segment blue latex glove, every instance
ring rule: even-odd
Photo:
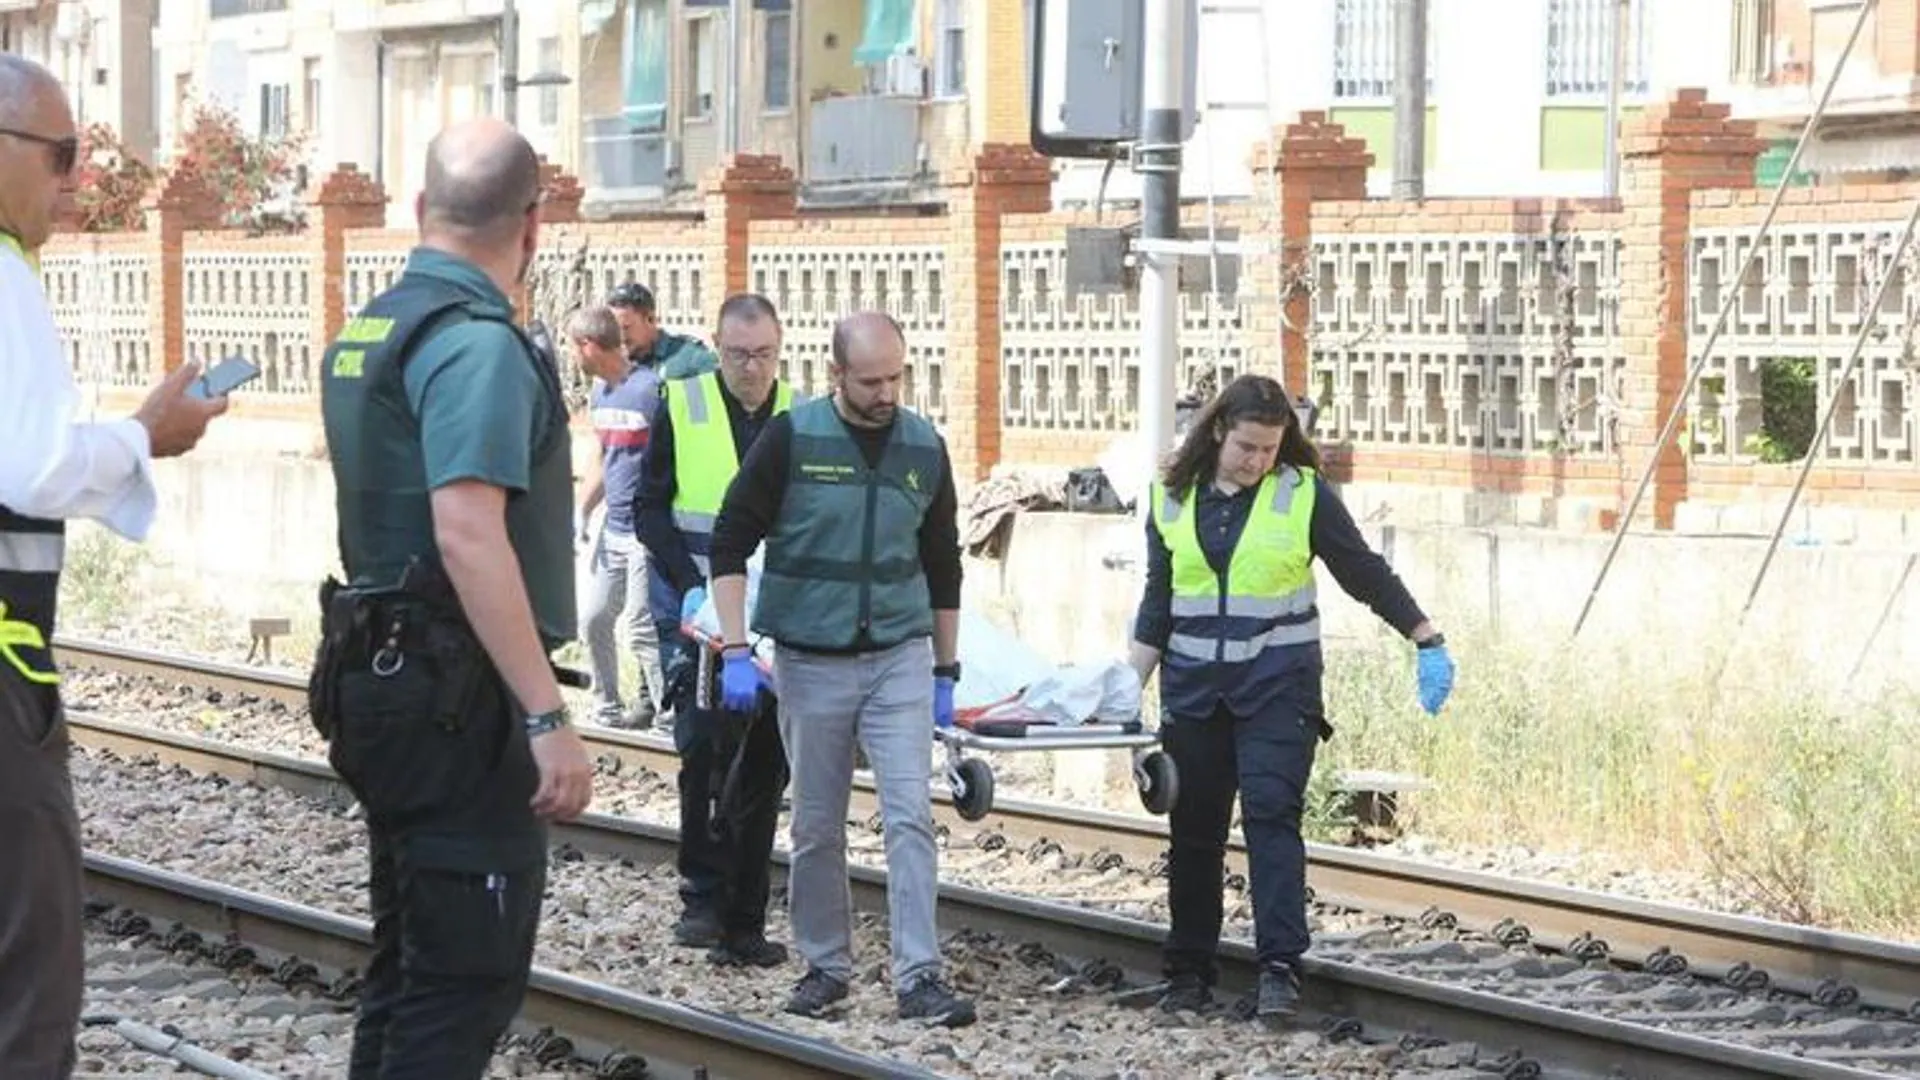
[[[1418,696],[1421,707],[1430,715],[1437,715],[1450,696],[1454,680],[1455,666],[1445,646],[1416,649]]]
[[[707,596],[707,590],[702,586],[695,586],[684,594],[682,602],[680,616],[683,623],[691,622],[700,609],[705,603]]]
[[[934,705],[933,710],[935,726],[939,728],[951,728],[954,724],[954,702],[955,680],[944,676],[936,676],[934,687]]]
[[[736,712],[750,712],[755,708],[762,683],[760,672],[749,649],[736,649],[724,659],[721,680],[721,704],[724,709]]]

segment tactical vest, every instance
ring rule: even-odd
[[[663,386],[674,440],[675,494],[671,508],[674,522],[688,551],[702,576],[709,576],[712,531],[727,489],[740,466],[740,449],[736,447],[718,373],[708,372]],[[795,397],[789,385],[783,382],[775,385],[772,416],[790,411]]]
[[[28,517],[0,504],[0,661],[0,671],[13,673],[36,685],[57,685],[58,675],[49,648],[54,631],[60,575],[63,566],[65,525],[63,521]],[[38,263],[11,234],[0,232],[0,258],[18,256],[38,274]]]
[[[536,458],[550,453],[555,441],[568,438],[564,399],[556,367],[504,313],[435,276],[407,274],[349,321],[322,357],[322,408],[339,509],[355,504],[360,535],[351,534],[343,511],[338,542],[342,563],[351,580],[384,583],[404,565],[374,565],[370,540],[386,535],[432,535],[430,501],[424,490],[424,459],[396,463],[377,452],[376,434],[391,435],[396,424],[416,447],[420,431],[404,384],[404,364],[433,331],[474,319],[495,321],[514,329],[547,391],[553,410],[544,440],[535,449]],[[437,546],[409,553],[434,566],[440,565]],[[350,416],[358,423],[359,441],[342,422]]]
[[[1288,662],[1286,650],[1319,642],[1316,582],[1312,571],[1311,524],[1317,493],[1315,470],[1286,467],[1262,480],[1224,576],[1217,574],[1208,562],[1198,536],[1196,490],[1176,501],[1157,483],[1149,496],[1155,523],[1172,557],[1171,633],[1162,660],[1162,695],[1175,715],[1206,715],[1222,697],[1241,704],[1236,713],[1244,716]]]
[[[836,651],[857,648],[883,649],[932,632],[929,588],[919,556],[918,532],[944,477],[944,460],[936,430],[923,417],[899,409],[878,467],[871,467],[838,415],[831,398],[820,397],[792,409],[793,436],[788,483],[778,521],[766,541],[765,563],[752,622],[753,629],[791,647]]]

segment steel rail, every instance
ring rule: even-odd
[[[1461,927],[1485,932],[1506,921],[1524,926],[1535,942],[1553,949],[1584,937],[1604,940],[1614,961],[1638,967],[1663,950],[1684,957],[1693,970],[1716,976],[1742,964],[1765,971],[1774,986],[1807,996],[1828,981],[1854,987],[1864,1004],[1897,1012],[1920,1008],[1920,946],[1430,864],[1329,845],[1308,844],[1309,880],[1319,903],[1413,920],[1433,909],[1453,915]],[[1164,819],[1008,799],[997,800],[989,818],[976,824],[961,821],[943,790],[934,791],[936,819],[955,835],[998,832],[1011,841],[1030,843],[1044,838],[1074,849],[1112,851],[1144,864],[1164,855],[1168,841]],[[305,685],[290,675],[90,642],[61,641],[57,646],[64,662],[177,681],[184,673],[200,684],[304,706]],[[661,737],[586,727],[580,732],[596,756],[671,777],[679,765],[670,743]],[[197,767],[315,792],[331,787],[306,761],[254,753],[216,769],[210,760]],[[149,731],[88,719],[97,746],[130,737],[134,748],[155,736]],[[878,813],[871,777],[858,775],[849,814],[859,819]],[[1236,834],[1228,858],[1235,872],[1245,873],[1244,846]]]
[[[550,1027],[599,1060],[618,1050],[645,1056],[649,1075],[730,1077],[742,1080],[783,1080],[788,1077],[930,1077],[938,1075],[858,1053],[761,1023],[644,995],[536,966],[518,1020],[524,1026]],[[85,884],[89,897],[131,909],[151,919],[171,920],[208,935],[232,936],[256,951],[303,959],[319,968],[364,970],[371,954],[371,927],[366,921],[91,850],[84,855]]]
[[[1522,1048],[1533,1059],[1578,1075],[1620,1075],[1703,1078],[1794,1077],[1818,1080],[1873,1077],[1881,1074],[1572,1011],[1310,955],[1306,959],[1304,1005],[1310,1016],[1360,1016],[1372,1033],[1415,1034]],[[1159,969],[1164,926],[1069,905],[944,883],[938,889],[942,926],[995,933],[1020,942],[1036,942],[1065,957],[1095,960],[1138,974]],[[153,756],[189,769],[286,788],[342,802],[350,798],[336,775],[324,764],[81,715],[69,716],[77,742],[136,757]],[[591,813],[550,830],[555,845],[647,865],[669,863],[678,851],[676,830],[631,819]],[[1253,949],[1245,942],[1223,942],[1220,953],[1222,988],[1248,989],[1259,973]],[[864,910],[885,911],[887,875],[874,867],[851,866],[853,901]],[[785,879],[787,852],[774,852],[775,878]]]

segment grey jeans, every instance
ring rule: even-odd
[[[660,699],[665,684],[662,676],[656,626],[648,605],[648,564],[645,550],[635,536],[612,532],[602,527],[598,531],[591,562],[591,572],[580,621],[589,654],[595,704],[601,720],[617,719],[623,714],[618,653],[615,642],[616,623],[624,613],[627,623],[627,643],[639,664],[644,693],[658,711],[664,706]]]
[[[905,992],[923,977],[940,974],[942,964],[936,927],[937,864],[930,796],[933,686],[931,642],[921,637],[879,652],[850,655],[813,653],[781,647],[774,658],[780,725],[790,764],[792,797],[789,908],[795,946],[810,966],[844,982],[852,978],[850,889],[848,884],[846,822],[857,738],[872,768],[880,799],[887,867],[893,979],[896,992]]]

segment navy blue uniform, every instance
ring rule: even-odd
[[[1184,782],[1170,814],[1169,904],[1171,926],[1164,952],[1168,977],[1196,977],[1211,986],[1223,911],[1224,856],[1234,798],[1240,794],[1256,922],[1256,945],[1262,966],[1295,963],[1310,944],[1305,909],[1305,851],[1299,826],[1318,741],[1332,733],[1323,713],[1321,646],[1316,642],[1267,650],[1257,662],[1274,678],[1247,679],[1243,664],[1172,674],[1162,668],[1163,743]],[[1369,547],[1330,485],[1318,477],[1309,547],[1344,590],[1405,636],[1426,618],[1388,563]],[[1196,497],[1197,537],[1208,562],[1226,590],[1226,571],[1254,503],[1255,487],[1227,495],[1208,483]],[[1172,626],[1171,552],[1151,516],[1147,522],[1147,580],[1134,628],[1135,641],[1165,652]],[[1249,686],[1267,687],[1265,697],[1244,700]]]

